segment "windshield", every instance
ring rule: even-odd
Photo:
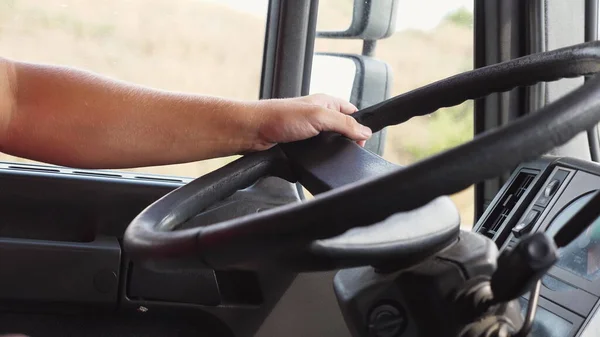
[[[268,0],[252,0],[253,6],[248,6],[245,1],[136,0],[104,0],[100,2],[93,0],[1,0],[0,5],[0,50],[3,57],[26,61],[64,65],[92,71],[121,80],[172,91],[189,92],[240,99],[257,99],[259,94],[266,18]],[[235,156],[179,165],[137,168],[130,171],[192,177],[205,174],[233,160]],[[23,159],[0,154],[0,161],[17,162],[31,162]]]

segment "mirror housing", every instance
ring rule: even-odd
[[[389,98],[393,81],[391,69],[387,63],[368,56],[352,54],[332,53],[314,53],[311,75],[310,94],[323,93],[342,98],[352,103],[360,110],[378,103]],[[385,129],[374,134],[364,147],[379,155],[383,154],[385,139]]]
[[[317,38],[353,39],[372,40],[378,40],[386,38],[392,35],[395,30],[397,7],[398,0],[354,0],[352,20],[349,28],[344,31],[317,31]]]

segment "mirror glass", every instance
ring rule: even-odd
[[[322,93],[338,97],[351,102],[352,91],[357,69],[356,63],[351,58],[328,55],[318,55],[314,55],[311,75],[310,90],[310,94]]]
[[[346,31],[351,26],[354,3],[354,0],[320,0],[319,5],[317,23],[317,31],[322,32],[332,32],[330,31],[341,32]]]

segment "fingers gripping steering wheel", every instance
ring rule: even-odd
[[[201,177],[173,191],[146,208],[131,222],[124,236],[125,248],[136,261],[186,261],[196,267],[215,269],[239,268],[253,269],[271,265],[298,271],[333,269],[364,265],[374,265],[391,261],[398,265],[414,263],[434,253],[456,239],[459,231],[459,217],[455,206],[446,196],[466,188],[474,183],[497,176],[524,161],[531,160],[562,144],[600,121],[600,76],[596,76],[576,90],[534,113],[479,136],[470,142],[404,168],[398,167],[367,151],[340,135],[328,133],[303,141],[278,145],[266,151],[247,155],[218,170]],[[490,94],[536,83],[593,74],[600,71],[600,42],[593,42],[524,57],[460,74],[395,97],[355,113],[355,118],[376,132],[389,125],[399,124],[412,118]],[[276,176],[292,182],[299,182],[316,196],[313,200],[295,203],[203,227],[193,227],[194,217],[211,205],[266,176]],[[186,229],[177,229],[185,224]]]

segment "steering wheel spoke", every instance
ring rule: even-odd
[[[293,169],[300,183],[314,195],[331,190],[365,179],[391,172],[396,170],[400,167],[391,163],[342,136],[332,133],[323,133],[313,138],[302,142],[281,144],[281,147],[290,161]]]

